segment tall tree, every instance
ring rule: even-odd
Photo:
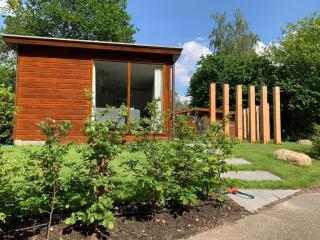
[[[81,39],[122,42],[134,42],[134,35],[137,30],[131,23],[131,19],[126,10],[127,4],[127,0],[28,0],[23,3],[22,0],[8,0],[8,6],[7,11],[9,14],[5,15],[4,20],[5,25],[4,32],[8,33],[17,34],[35,35],[39,36],[52,37]]]
[[[237,58],[241,57],[241,58],[253,55],[255,54],[254,48],[256,44],[259,39],[257,35],[249,31],[249,26],[247,22],[244,18],[240,10],[238,9],[234,12],[233,21],[228,21],[227,18],[226,11],[222,14],[214,14],[210,16],[214,21],[214,26],[211,33],[209,37],[210,43],[210,47],[214,52],[219,53],[225,56],[233,57]]]
[[[278,74],[279,84],[282,90],[282,103],[283,115],[282,113],[283,125],[286,133],[294,137],[305,137],[311,132],[313,123],[320,123],[320,106],[319,102],[320,98],[320,13],[315,13],[297,21],[297,23],[290,23],[284,31],[278,46],[273,46],[271,52],[272,60],[278,67]]]

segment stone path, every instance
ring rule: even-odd
[[[247,193],[253,195],[255,199],[252,199],[243,195],[235,194],[229,194],[229,197],[234,200],[238,204],[244,207],[247,211],[253,212],[271,203],[288,197],[300,191],[301,190],[280,190],[258,189],[239,189],[239,191]],[[269,172],[265,171],[230,171],[221,175],[222,178],[227,178],[243,180],[254,181],[282,181],[281,178]],[[250,162],[242,158],[232,158],[230,159],[226,159],[227,164],[232,165],[244,165],[251,164]]]
[[[223,178],[227,178],[243,180],[256,181],[262,181],[266,180],[275,181],[281,181],[281,178],[269,172],[265,171],[229,171],[229,172],[221,174],[222,179]]]
[[[243,195],[236,194],[228,194],[228,196],[238,204],[243,207],[247,210],[251,212],[254,212],[263,207],[269,204],[279,200],[284,199],[295,194],[301,190],[279,190],[257,189],[239,189],[239,191],[250,194],[254,196],[254,199],[249,198]]]
[[[229,165],[247,165],[252,163],[242,158],[232,158],[230,159],[226,159],[225,162]]]

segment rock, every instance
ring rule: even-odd
[[[312,161],[310,157],[308,155],[301,153],[300,153],[285,149],[279,149],[274,152],[274,156],[279,159],[284,160],[292,164],[293,164],[301,166],[308,166],[312,165]]]
[[[312,145],[312,141],[307,139],[300,139],[302,140],[298,140],[297,143],[299,144],[308,145]]]

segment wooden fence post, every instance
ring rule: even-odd
[[[281,118],[280,99],[280,88],[277,86],[276,85],[273,89],[273,106],[274,112],[273,110],[274,118],[274,143],[276,144],[280,144],[282,143],[281,138]]]
[[[223,117],[229,116],[229,84],[224,84],[223,87]],[[229,120],[227,120],[224,125],[224,131],[227,136],[230,136],[230,125]]]
[[[261,107],[257,106],[254,108],[256,109],[255,113],[256,117],[255,115],[256,119],[256,140],[258,140],[259,142],[260,138],[260,108]]]
[[[255,117],[255,86],[249,86],[249,139],[250,143],[255,143],[256,141],[256,129],[255,124],[256,126]]]
[[[247,139],[247,135],[248,137],[247,132],[247,109],[243,109],[243,117],[242,115],[243,119],[243,137],[246,141]]]
[[[209,89],[210,98],[209,102],[210,108],[210,122],[213,123],[211,122],[216,122],[216,85],[215,83],[211,83]]]
[[[269,140],[270,131],[269,116],[268,102],[267,95],[267,86],[262,86],[261,91],[261,132],[261,143],[264,144],[268,144]]]
[[[270,126],[270,106],[268,102],[267,107],[267,118],[266,116],[267,122],[266,121],[267,127],[267,142],[269,143],[271,138],[270,136],[271,132],[270,134],[271,131]]]
[[[237,85],[236,88],[236,111],[235,118],[236,132],[236,136],[241,142],[243,139],[243,114],[242,97],[242,85]]]

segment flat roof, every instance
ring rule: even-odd
[[[99,41],[74,39],[56,38],[45,37],[31,36],[15,35],[11,34],[1,34],[5,42],[9,45],[30,45],[47,46],[62,47],[81,48],[85,49],[108,50],[114,51],[137,52],[155,54],[159,54],[172,55],[174,63],[178,58],[184,48],[178,47],[161,46],[151,45],[146,45],[130,43],[114,42]]]

